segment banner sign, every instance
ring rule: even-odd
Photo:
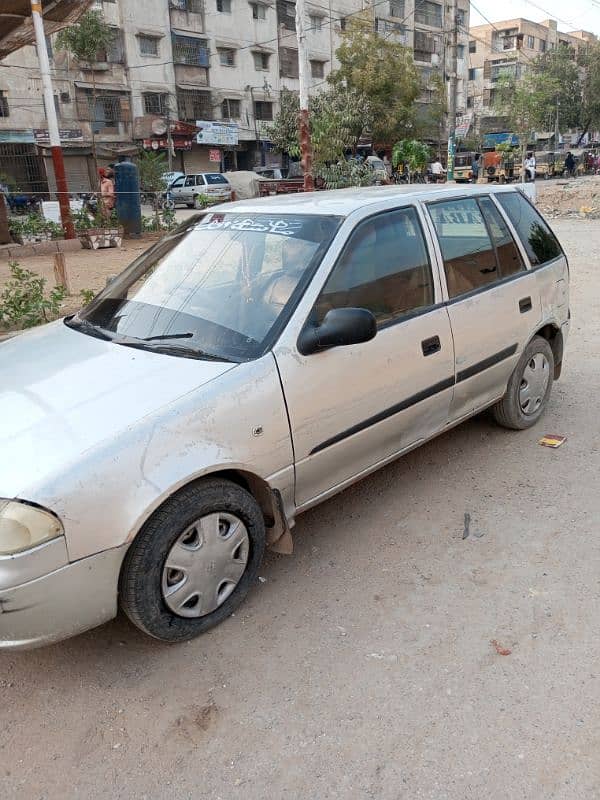
[[[196,122],[197,127],[203,129],[196,135],[196,140],[198,144],[210,145],[233,146],[237,145],[239,140],[239,129],[237,123],[225,123],[200,120]]]

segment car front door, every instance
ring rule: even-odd
[[[169,191],[172,197],[175,204],[184,202],[182,197],[183,187],[184,189],[185,176],[176,179],[171,185]]]
[[[448,308],[456,356],[456,384],[450,412],[450,421],[456,421],[493,402],[504,394],[510,376],[523,350],[541,320],[541,305],[534,275],[525,265],[525,260],[498,208],[490,196],[482,196],[438,201],[427,204],[442,256],[448,296]]]
[[[326,260],[274,350],[289,411],[296,470],[296,506],[306,507],[442,429],[447,421],[454,380],[454,352],[447,310],[439,305],[441,289],[438,272],[432,268],[420,213],[410,206],[368,216],[353,227],[337,260]],[[336,347],[308,355],[300,353],[296,342],[304,326],[319,324],[331,308],[359,307],[369,309],[378,321],[376,338],[361,344]]]

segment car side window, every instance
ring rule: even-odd
[[[184,178],[182,177],[176,180],[171,184],[171,188],[181,188],[184,184]]]
[[[379,326],[383,325],[418,309],[434,304],[434,293],[431,267],[422,231],[416,211],[412,206],[380,214],[363,221],[357,225],[345,246],[342,254],[327,281],[316,303],[316,321],[320,324],[330,309],[352,307],[366,308],[374,314]]]
[[[503,278],[520,272],[525,269],[524,263],[519,250],[504,220],[495,205],[489,197],[483,197],[478,200],[483,213],[493,242],[496,248],[500,277]]]
[[[443,258],[449,297],[453,298],[491,284],[498,279],[498,273],[495,249],[490,239],[482,213],[476,200],[466,198],[429,204],[429,211],[439,240]]]
[[[204,175],[197,175],[196,178],[196,184],[199,185],[205,185],[206,182],[205,177]]]
[[[196,185],[196,181],[195,176],[191,175],[193,176],[187,176],[185,179],[185,184],[183,184],[187,187]]]
[[[531,263],[535,266],[544,264],[562,255],[562,250],[556,238],[543,219],[536,210],[520,191],[498,193],[497,199],[517,231],[524,245]]]

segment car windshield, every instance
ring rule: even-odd
[[[278,334],[325,253],[341,221],[339,217],[319,215],[212,213],[192,217],[141,256],[105,288],[92,303],[66,322],[70,326],[117,343],[182,356],[233,361],[251,360],[263,354]]]

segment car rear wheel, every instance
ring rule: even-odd
[[[499,424],[510,429],[521,430],[531,427],[536,423],[545,411],[552,388],[554,369],[554,358],[552,350],[547,340],[539,336],[535,336],[525,349],[509,381],[506,394],[492,409],[493,415]]]
[[[256,579],[265,548],[265,527],[261,511],[253,497],[243,488],[229,481],[220,479],[206,479],[184,489],[166,502],[149,520],[133,542],[125,558],[120,580],[120,604],[130,620],[147,634],[167,642],[176,642],[193,638],[224,620],[241,604]]]

